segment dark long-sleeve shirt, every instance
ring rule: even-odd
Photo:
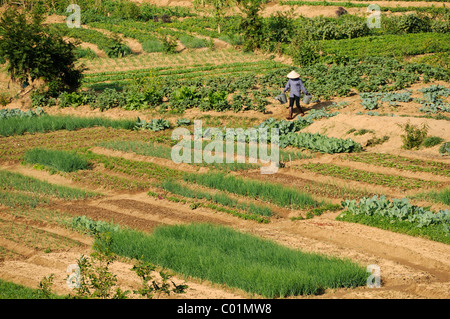
[[[301,95],[300,90],[305,94],[309,95],[308,94],[308,92],[304,86],[302,82],[299,78],[295,78],[297,79],[289,79],[284,90],[284,94],[285,93],[290,89],[290,93],[289,97],[293,97],[296,96],[300,97]]]

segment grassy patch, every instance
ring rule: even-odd
[[[66,200],[85,199],[85,198],[99,196],[100,194],[69,187],[53,184],[30,177],[25,176],[21,174],[0,170],[0,184],[3,189],[8,191],[13,190],[30,193],[36,196],[40,195],[45,196],[51,196]]]
[[[71,172],[81,170],[90,169],[90,163],[73,152],[69,152],[56,150],[49,150],[36,148],[26,152],[24,159],[26,163],[33,164],[40,164],[53,169],[60,171],[67,172]]]
[[[48,297],[43,294],[39,289],[34,289],[6,281],[0,279],[0,299],[48,299]],[[64,297],[53,294],[49,298],[55,299]]]
[[[207,192],[196,189],[191,188],[180,183],[170,180],[162,182],[160,186],[165,190],[178,195],[185,197],[198,199],[202,199],[216,203],[220,205],[241,210],[247,212],[241,217],[248,217],[248,219],[255,219],[262,222],[266,221],[266,219],[262,219],[257,217],[269,217],[273,215],[273,213],[271,209],[267,207],[253,204],[251,203],[243,203],[233,198],[222,192],[214,193]],[[249,215],[251,216],[244,216]]]
[[[323,204],[318,202],[309,195],[291,188],[277,184],[245,179],[219,173],[209,173],[205,174],[184,174],[184,180],[202,185],[207,187],[229,192],[235,194],[265,201],[284,207],[295,208],[317,207]]]
[[[361,129],[357,131],[353,134],[356,135],[364,135],[368,133],[374,133],[374,131],[373,130]]]
[[[388,154],[378,153],[362,153],[360,154],[349,154],[342,157],[343,159],[385,167],[389,167],[398,169],[403,170],[415,172],[427,172],[432,174],[439,175],[450,176],[450,165],[445,163],[433,161],[422,160]]]
[[[28,207],[35,208],[38,204],[43,203],[48,203],[48,198],[32,194],[28,194],[20,192],[16,192],[11,190],[5,191],[0,190],[0,204],[11,208]]]
[[[201,48],[206,47],[208,46],[208,42],[206,40],[198,38],[188,35],[182,35],[180,38],[180,42],[187,48]]]
[[[169,178],[178,177],[182,174],[180,171],[168,168],[154,163],[130,160],[118,157],[96,154],[90,151],[89,151],[81,155],[85,158],[97,164],[103,164],[106,169],[136,177],[140,177],[144,178],[148,181],[149,178],[155,180],[166,180]]]
[[[72,239],[42,230],[29,225],[0,219],[0,235],[1,237],[40,251],[51,251],[66,250],[70,248],[83,246],[84,244]]]
[[[164,47],[163,43],[159,40],[155,38],[150,38],[142,42],[142,47],[144,51],[149,53],[158,52],[164,52]]]
[[[450,187],[448,187],[440,191],[434,191],[426,193],[421,193],[413,196],[410,198],[417,199],[426,200],[430,200],[434,202],[440,202],[446,205],[450,205]]]
[[[111,233],[112,242],[111,250],[117,254],[132,258],[139,258],[183,274],[242,289],[247,292],[261,295],[269,298],[290,296],[306,294],[321,294],[326,288],[353,287],[365,284],[367,275],[364,269],[353,262],[299,251],[280,246],[273,242],[235,231],[229,228],[204,224],[192,224],[156,228],[151,235],[129,229]]]
[[[136,122],[135,120],[113,120],[97,117],[86,118],[88,117],[59,116],[43,115],[42,116],[26,118],[11,117],[0,120],[0,136],[5,136],[22,135],[27,132],[32,134],[39,132],[43,133],[60,130],[75,130],[85,128],[98,126],[125,129],[129,130],[134,129]]]
[[[148,181],[142,180],[136,180],[130,176],[126,176],[122,177],[113,175],[109,172],[102,172],[87,170],[89,171],[81,171],[71,174],[70,178],[74,181],[79,182],[92,186],[101,187],[105,189],[109,189],[129,191],[144,191],[151,188],[152,183]]]
[[[71,219],[72,219],[72,215],[59,211],[49,209],[45,208],[32,208],[34,209],[26,208],[22,208],[21,207],[17,208],[9,209],[2,212],[12,216],[26,219],[32,221],[43,222],[47,224],[60,225],[58,226],[66,227]]]

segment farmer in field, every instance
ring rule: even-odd
[[[301,117],[305,115],[300,105],[300,95],[301,97],[300,89],[304,94],[309,95],[308,91],[307,91],[302,82],[298,73],[292,70],[287,76],[289,79],[283,92],[286,93],[290,88],[289,103],[288,110],[289,108],[289,114],[287,118],[289,120],[293,119],[292,114],[293,116],[293,106],[295,100],[296,106],[300,112]]]

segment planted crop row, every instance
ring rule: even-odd
[[[306,88],[316,97],[327,99],[332,96],[348,96],[353,88],[360,92],[384,92],[401,90],[421,80],[426,82],[432,79],[447,81],[449,77],[448,72],[441,67],[433,67],[425,64],[409,63],[403,63],[391,58],[371,56],[370,55],[360,59],[351,60],[344,65],[340,64],[331,66],[324,65],[319,63],[312,66],[303,67],[296,70],[300,75]],[[272,73],[270,77],[272,82],[283,80],[286,71],[278,70]],[[284,84],[280,83],[277,85],[281,86]],[[274,77],[278,74],[278,78]]]
[[[412,189],[434,187],[438,187],[442,186],[442,182],[428,181],[415,178],[410,178],[394,175],[390,175],[365,171],[337,165],[333,164],[315,163],[311,163],[307,164],[303,164],[301,168],[324,175],[340,178],[345,180],[349,180],[368,183],[378,185],[399,189],[409,190]]]
[[[379,101],[388,103],[391,106],[397,106],[399,102],[408,102],[412,100],[411,95],[411,91],[405,91],[403,92],[389,92],[379,93],[375,92],[367,93],[360,93],[361,100],[361,104],[364,109],[372,110],[377,109],[380,105]]]
[[[130,130],[135,128],[136,121],[132,120],[112,120],[98,117],[96,118],[91,118],[67,116],[61,116],[41,115],[41,116],[26,118],[13,117],[2,119],[0,119],[0,135],[3,136],[22,135],[27,132],[32,134],[38,132],[43,133],[60,130],[79,130],[77,129],[99,126],[124,129]]]
[[[8,221],[0,219],[0,234],[1,238],[7,239],[28,247],[42,251],[65,250],[69,248],[84,246],[83,244],[75,240],[52,233],[27,225],[12,221]]]
[[[164,46],[161,41],[161,37],[169,35],[181,41],[187,48],[196,48],[209,46],[207,41],[190,35],[184,32],[166,28],[164,23],[155,22],[153,23],[146,23],[138,21],[114,21],[113,23],[97,22],[92,22],[88,24],[94,27],[109,30],[109,31],[122,34],[123,36],[133,38],[139,41],[142,45],[145,51],[150,52],[159,52],[164,51]],[[150,41],[159,43],[159,45],[153,45],[149,44]]]
[[[59,185],[50,184],[50,183],[16,173],[0,170],[0,184],[4,190],[15,190],[30,193],[36,195],[51,196],[66,200],[73,200],[99,196],[99,194],[78,189]]]
[[[307,194],[296,190],[292,188],[271,183],[263,182],[236,177],[219,173],[209,173],[205,174],[186,174],[182,177],[185,181],[199,184],[211,188],[257,199],[269,202],[279,206],[291,208],[311,208],[320,206],[321,204]]]
[[[249,131],[245,136],[241,136],[242,134],[237,131],[232,132],[236,137],[236,141],[258,141],[259,134],[259,129],[268,129],[266,139],[271,142],[272,129],[277,128],[279,131],[279,140],[278,145],[282,148],[289,146],[309,150],[315,152],[330,153],[337,153],[358,152],[362,150],[362,146],[350,139],[342,139],[330,137],[316,133],[309,133],[297,132],[312,123],[311,119],[302,117],[295,121],[284,121],[286,120],[277,121],[271,118],[263,122],[253,130]],[[334,116],[335,115],[324,112],[317,116],[313,114],[312,118],[319,118],[323,116]]]
[[[22,218],[30,221],[43,222],[47,224],[59,225],[64,227],[68,225],[69,221],[72,219],[72,215],[61,211],[53,210],[47,208],[35,207],[17,207],[6,210],[3,210],[2,212],[12,216]]]
[[[99,187],[105,189],[117,190],[126,191],[140,191],[140,192],[148,190],[152,185],[151,181],[132,178],[129,176],[124,176],[124,177],[112,175],[110,172],[104,172],[94,171],[88,170],[90,171],[81,171],[75,172],[70,175],[71,180],[82,183],[91,187]]]
[[[212,71],[208,73],[200,72],[189,74],[174,75],[165,77],[159,79],[169,83],[173,83],[175,81],[179,82],[181,86],[188,81],[191,82],[210,82],[214,81],[219,82],[225,80],[230,81],[235,80],[240,78],[253,77],[257,76],[254,68],[247,69],[249,70],[242,69],[235,71],[228,72],[226,69],[222,72],[216,72]],[[117,88],[122,89],[128,86],[133,83],[135,79],[127,79],[123,80],[118,80],[109,82],[97,82],[89,84],[83,85],[87,88],[92,89],[96,91],[101,91],[107,88]],[[258,68],[259,71],[263,71],[267,69],[273,69],[270,67],[265,68]],[[145,76],[140,79],[147,79]],[[166,86],[166,90],[170,89]],[[206,76],[210,74],[210,76]]]
[[[446,52],[450,50],[450,34],[446,33],[442,34],[438,33],[411,33],[413,34],[395,35],[388,35],[364,37],[352,39],[332,40],[322,41],[323,49],[324,53],[340,56],[345,56],[351,58],[362,58],[366,56],[376,56],[399,57],[440,52]]]
[[[150,77],[159,76],[171,76],[175,75],[180,76],[184,74],[189,74],[184,78],[193,78],[204,75],[206,76],[210,74],[223,71],[228,74],[238,73],[248,71],[259,71],[282,66],[277,62],[259,61],[255,62],[238,62],[226,64],[214,65],[205,65],[185,67],[181,69],[178,67],[166,67],[127,71],[111,72],[105,72],[106,74],[91,73],[85,76],[83,82],[87,84],[108,81],[131,80],[137,77],[144,76],[152,76]],[[170,78],[177,79],[182,77],[172,77]]]
[[[442,203],[446,205],[450,206],[450,187],[437,191],[433,191],[426,193],[420,193],[413,196],[411,198],[415,199],[431,201],[432,202]]]
[[[417,90],[423,93],[423,98],[417,101],[423,105],[418,111],[430,113],[445,112],[450,112],[450,103],[445,102],[442,97],[446,97],[450,96],[450,89],[445,87],[441,85],[434,85],[430,86]]]
[[[228,228],[203,224],[162,227],[155,229],[151,235],[131,230],[123,230],[111,233],[112,242],[111,251],[117,254],[133,258],[139,258],[170,269],[183,274],[242,289],[250,293],[256,293],[268,298],[321,293],[327,288],[352,287],[365,284],[367,275],[364,269],[351,262],[290,249],[248,234],[240,233]]]
[[[230,197],[226,194],[222,192],[215,193],[215,194],[191,188],[178,182],[169,180],[159,184],[163,189],[171,193],[190,198],[209,201],[223,206],[242,211],[238,216],[238,217],[246,219],[251,219],[264,223],[270,221],[266,219],[274,214],[270,208],[250,203],[244,203]]]
[[[21,285],[14,283],[6,281],[0,279],[0,299],[47,299],[51,298],[52,299],[63,298],[53,293],[49,295],[51,296],[44,295],[40,289],[33,289],[26,286]]]
[[[49,202],[48,197],[20,192],[9,189],[6,191],[0,190],[0,204],[12,208],[22,208],[29,207],[34,208],[40,204],[46,204]]]
[[[361,198],[358,203],[356,200],[347,200],[342,202],[342,206],[348,210],[340,215],[339,219],[359,222],[374,226],[415,235],[424,236],[434,240],[450,243],[448,235],[450,234],[450,214],[449,210],[442,210],[434,212],[419,206],[411,205],[407,198],[388,200],[383,196],[379,198],[375,196],[371,198]],[[354,215],[349,217],[346,215]]]
[[[128,152],[133,152],[140,155],[157,157],[172,160],[172,147],[150,143],[130,141],[112,141],[110,142],[100,143],[99,146],[110,149]],[[234,162],[230,163],[226,163],[224,159],[222,163],[204,163],[206,162],[198,163],[194,163],[194,145],[191,145],[191,153],[190,157],[191,159],[190,163],[193,165],[206,166],[206,167],[225,171],[236,171],[254,169],[259,168],[259,165],[247,163],[240,163]],[[203,143],[204,147],[207,143]]]
[[[141,131],[117,129],[101,127],[93,127],[74,131],[64,130],[60,130],[43,134],[39,134],[37,139],[35,135],[28,134],[24,135],[7,137],[1,137],[0,150],[0,162],[21,162],[25,153],[30,149],[38,147],[42,148],[73,151],[71,150],[81,150],[86,149],[99,142],[118,139],[125,140],[149,140],[150,138],[155,137],[155,133],[147,130]]]
[[[106,53],[108,57],[122,57],[128,55],[132,53],[130,48],[116,39],[111,38],[98,31],[90,29],[78,28],[68,28],[66,24],[52,24],[50,30],[55,33],[65,36],[71,37],[82,40],[83,42],[87,42],[95,44],[99,47],[98,48]]]
[[[23,111],[19,109],[15,108],[17,109],[0,109],[0,119],[4,119],[13,117],[26,118],[34,117],[42,115],[46,114],[45,113],[42,108],[39,108],[34,111],[33,110]]]
[[[330,137],[316,133],[290,133],[281,137],[280,142],[281,146],[285,145],[303,149],[307,149],[316,152],[327,153],[331,154],[336,153],[345,153],[358,152],[362,150],[362,146],[358,143],[350,139],[342,139]]]
[[[278,129],[279,133],[279,145],[282,149],[288,146],[305,149],[316,152],[331,153],[354,152],[361,152],[362,146],[350,139],[340,139],[318,134],[298,132],[301,129],[308,126],[313,123],[313,119],[335,116],[338,113],[328,113],[323,110],[309,113],[306,117],[301,117],[294,121],[284,121],[286,120],[277,121],[272,118],[266,120],[255,127],[254,134],[245,137],[246,141],[252,140],[257,141],[259,129],[268,129],[267,140],[271,141],[271,129]],[[238,139],[240,138],[237,131],[235,133]]]
[[[157,53],[150,55],[133,55],[123,59],[100,59],[89,61],[85,61],[86,66],[90,69],[83,73],[87,75],[93,73],[106,74],[118,72],[117,68],[122,67],[128,70],[137,70],[161,67],[162,70],[170,70],[169,66],[177,68],[182,68],[192,66],[198,67],[202,66],[227,64],[235,62],[245,62],[264,61],[261,58],[252,54],[233,50],[218,50],[214,51],[206,50],[200,51],[192,51],[181,54],[173,54]]]
[[[442,162],[438,162],[426,160],[422,160],[404,157],[396,155],[387,154],[381,153],[365,153],[363,154],[349,154],[344,156],[343,159],[353,161],[374,165],[386,167],[390,167],[408,171],[417,172],[426,172],[431,173],[437,175],[450,176],[450,165]]]
[[[180,65],[172,66],[170,65],[158,67],[147,68],[135,70],[121,71],[109,71],[89,73],[84,76],[89,79],[92,78],[104,76],[121,75],[134,75],[147,74],[151,72],[154,72],[160,75],[172,75],[182,73],[190,73],[194,71],[205,71],[225,69],[230,69],[249,66],[271,66],[273,67],[281,64],[271,61],[247,61],[245,62],[231,62],[233,63],[225,62],[220,64],[208,63],[200,63],[189,65],[183,65],[183,69],[180,69]]]

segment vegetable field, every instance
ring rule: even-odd
[[[399,299],[450,298],[450,135],[449,10],[444,6],[413,1],[382,2],[382,26],[376,30],[366,27],[367,5],[362,1],[284,1],[262,6],[257,20],[260,33],[252,34],[238,4],[220,18],[209,8],[193,7],[190,0],[182,7],[149,4],[145,2],[81,0],[90,7],[82,15],[80,28],[67,28],[64,4],[46,1],[48,33],[77,44],[77,66],[84,67],[79,88],[55,93],[57,85],[40,86],[46,79],[22,83],[9,81],[9,62],[0,55],[0,298],[71,298],[77,290],[67,284],[69,265],[94,266],[78,256],[112,258],[107,288],[126,298],[246,299],[275,298]],[[299,100],[303,113],[294,106],[293,119],[287,119],[288,107],[276,98],[286,86],[288,72],[297,71],[312,98],[308,105]],[[162,287],[145,280],[147,271],[175,288],[159,295],[148,287]],[[369,285],[370,265],[381,269],[381,284],[377,289]],[[88,298],[111,298],[104,290],[90,294]],[[344,7],[348,12],[337,16],[337,7]]]

